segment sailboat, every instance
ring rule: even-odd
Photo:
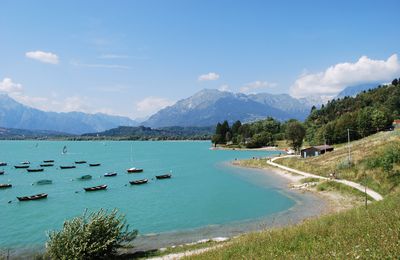
[[[66,154],[67,152],[67,148],[66,144],[63,148],[62,154]]]
[[[132,167],[126,170],[128,171],[126,172],[131,173],[136,173],[143,172],[143,169],[141,168]],[[131,142],[131,151],[130,158],[132,164],[133,161],[133,147]]]

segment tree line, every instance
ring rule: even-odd
[[[277,140],[289,140],[292,145],[295,149],[299,149],[301,147],[306,131],[303,124],[297,120],[293,119],[282,123],[271,117],[265,119],[250,123],[243,124],[239,121],[234,122],[231,127],[227,121],[217,124],[216,127],[215,133],[212,138],[214,145],[222,144],[250,148],[257,148],[267,146],[275,146]]]

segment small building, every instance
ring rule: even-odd
[[[306,148],[301,150],[301,156],[302,158],[306,158],[316,156],[318,156],[325,153],[326,152],[330,152],[334,150],[334,147],[327,145],[321,145],[319,146],[314,146]]]
[[[394,120],[392,125],[393,125],[394,128],[400,128],[400,119],[395,119],[397,120]]]

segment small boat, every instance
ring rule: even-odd
[[[76,166],[72,165],[68,166],[60,166],[60,169],[71,169],[76,168]]]
[[[75,161],[75,164],[83,164],[88,162],[83,160],[81,161]]]
[[[0,184],[0,189],[7,188],[11,188],[12,186],[12,184]]]
[[[31,163],[28,161],[23,161],[25,162],[20,162],[21,165],[27,165]]]
[[[132,185],[137,185],[146,184],[148,181],[148,179],[142,179],[140,180],[130,181],[128,182]]]
[[[29,165],[15,165],[15,167],[14,165],[15,169],[25,169],[29,168]]]
[[[99,166],[102,164],[98,163],[90,163],[89,166],[92,167]]]
[[[166,174],[162,175],[160,175],[154,176],[158,179],[167,179],[172,177],[172,175],[170,174]]]
[[[47,198],[48,194],[44,193],[41,193],[39,194],[34,195],[30,196],[18,197],[16,198],[20,201],[24,201],[35,200]]]
[[[5,171],[0,171],[0,175],[4,175]]]
[[[88,187],[83,189],[88,192],[92,191],[105,190],[107,187],[107,185],[98,185],[100,186]]]
[[[105,172],[104,177],[112,177],[117,175],[117,173],[115,172],[108,172],[110,173],[106,173]]]
[[[40,167],[51,167],[55,165],[52,163],[43,163],[45,164],[40,164]]]
[[[139,168],[136,168],[135,167],[127,169],[127,172],[130,173],[136,173],[143,172],[143,169]]]
[[[0,166],[7,166],[7,163],[5,162],[0,162]]]
[[[42,179],[44,180],[40,180],[35,183],[37,185],[43,185],[52,184],[52,180]]]
[[[42,168],[37,168],[33,169],[34,168],[30,169],[26,169],[28,173],[29,172],[41,172],[45,170]]]
[[[54,160],[43,160],[43,163],[54,163]]]
[[[81,180],[87,180],[92,179],[92,176],[90,175],[84,175],[76,179]]]

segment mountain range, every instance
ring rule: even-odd
[[[306,99],[296,99],[287,94],[280,94],[276,95],[267,93],[253,94],[246,95],[246,94],[221,91],[214,89],[204,89],[188,98],[180,100],[173,105],[165,108],[159,111],[141,124],[152,127],[183,126],[209,126],[225,120],[231,123],[237,120],[244,122],[248,122],[253,121],[271,116],[279,120],[287,120],[292,118],[304,120],[308,114],[312,106]]]
[[[138,124],[134,121],[127,117],[113,116],[100,113],[94,114],[90,114],[79,112],[58,113],[56,112],[47,112],[32,108],[19,103],[7,95],[5,94],[0,94],[0,126],[4,128],[12,128],[34,130],[43,130],[73,134],[81,134],[91,132],[98,132],[117,127],[122,125],[127,126],[133,126]]]
[[[294,98],[287,94],[271,94],[267,93],[251,94],[235,93],[213,89],[203,89],[192,96],[178,101],[173,105],[160,110],[139,125],[155,128],[176,126],[187,127],[197,127],[212,126],[227,119],[230,124],[237,120],[244,122],[250,122],[270,116],[276,119],[284,121],[292,118],[304,121],[313,105],[318,106],[324,103],[320,96],[298,99]],[[0,94],[0,127],[15,129],[7,131],[8,135],[15,132],[24,135],[23,129],[37,131],[34,133],[40,135],[48,133],[49,135],[61,133],[74,134],[94,133],[101,132],[121,126],[138,126],[139,122],[126,117],[109,115],[100,113],[94,114],[89,114],[81,112],[70,112],[66,113],[48,112],[26,106],[17,102],[6,94]],[[338,94],[337,98],[348,96],[354,96],[365,90],[375,88],[378,84],[374,83],[348,87]],[[26,134],[33,134],[28,132]]]

